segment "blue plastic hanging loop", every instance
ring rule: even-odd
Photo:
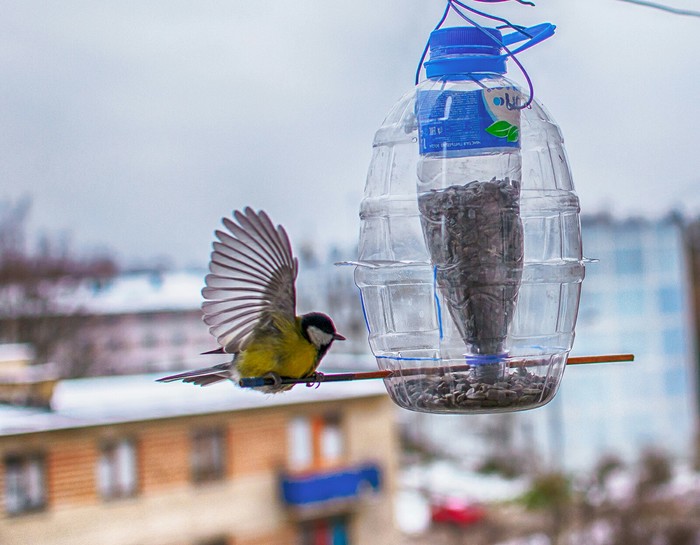
[[[556,26],[550,23],[543,23],[505,35],[502,39],[502,44],[508,46],[521,41],[527,39],[526,43],[519,47],[510,51],[510,55],[514,55],[531,47],[539,43],[552,36],[555,32]],[[510,56],[507,53],[504,57]]]

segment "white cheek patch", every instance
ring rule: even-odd
[[[333,335],[325,332],[321,330],[314,326],[310,326],[307,330],[307,333],[311,341],[316,347],[320,347],[325,346],[331,343],[333,339]]]

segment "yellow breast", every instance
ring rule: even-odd
[[[261,335],[254,339],[246,349],[238,355],[237,368],[242,377],[257,377],[273,371],[281,376],[300,378],[307,376],[313,372],[317,364],[317,352],[314,346],[303,337],[297,319],[297,323],[286,322],[282,324],[277,324],[280,330],[278,334],[270,335]]]

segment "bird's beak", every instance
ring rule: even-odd
[[[345,337],[340,334],[336,332],[335,334],[334,332],[333,339],[336,340],[346,340],[346,337]]]

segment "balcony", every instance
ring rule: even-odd
[[[364,491],[370,490],[379,491],[381,484],[381,470],[376,464],[364,464],[360,466],[315,471],[298,474],[284,474],[281,478],[282,499],[285,505],[290,509],[306,513],[325,514],[335,511],[347,510],[360,499]]]

